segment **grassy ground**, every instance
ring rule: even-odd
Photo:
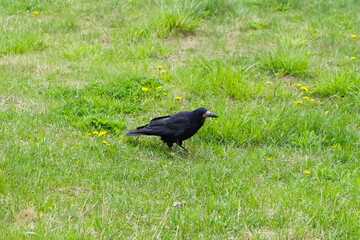
[[[341,1],[260,0],[154,1],[126,0],[89,1],[1,0],[0,72],[0,235],[2,239],[24,238],[45,239],[176,239],[360,239],[360,167],[360,93],[359,59],[360,19],[357,0]],[[191,153],[187,154],[179,150],[172,156],[165,145],[156,137],[123,138],[126,132],[147,122],[152,118],[205,106],[221,118],[207,120],[203,128],[184,144]]]

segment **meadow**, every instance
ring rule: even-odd
[[[0,0],[0,239],[360,239],[360,78],[359,71],[360,15],[357,0],[340,1],[278,0],[147,0],[80,0]],[[184,142],[189,154],[176,147],[173,155],[157,136],[125,138],[124,134],[158,116],[170,115],[180,111],[190,111],[203,106],[220,117],[216,119],[208,119],[197,134]]]

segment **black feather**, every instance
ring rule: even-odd
[[[188,111],[178,113],[171,116],[165,116],[152,119],[149,124],[147,124],[129,132],[125,135],[126,137],[130,136],[145,135],[151,135],[160,136],[162,141],[164,141],[171,148],[175,142],[178,145],[186,150],[182,145],[182,141],[187,139],[194,135],[203,125],[206,117],[218,117],[214,114],[210,114],[206,115],[206,113],[211,113],[205,108],[200,108],[192,112],[186,112]]]

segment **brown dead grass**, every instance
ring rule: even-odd
[[[10,108],[15,108],[16,110],[23,111],[27,111],[31,113],[44,113],[45,111],[45,107],[42,103],[41,105],[37,100],[29,99],[25,100],[15,96],[0,96],[0,110],[5,111],[9,109]]]
[[[38,220],[38,215],[34,206],[32,206],[22,210],[17,214],[15,218],[16,224],[23,227],[27,227],[31,229],[33,229],[36,227]]]

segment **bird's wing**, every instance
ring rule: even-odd
[[[173,137],[175,137],[175,138],[183,134],[191,125],[189,118],[177,116],[179,117],[169,119],[169,121],[166,121],[166,127]]]
[[[161,116],[163,117],[158,117],[151,120],[150,123],[153,122],[157,121],[171,117],[172,116]]]
[[[166,117],[162,117],[156,118],[150,121],[150,122],[145,128],[149,130],[151,129],[155,134],[155,132],[159,135],[176,137],[182,134],[186,129],[190,127],[190,123],[189,119],[184,117],[178,116],[164,116]]]
[[[172,138],[176,138],[188,130],[191,125],[189,118],[185,115],[174,114],[176,115],[170,116],[159,117],[151,120],[150,123],[129,132],[125,136],[148,135],[155,135]]]

